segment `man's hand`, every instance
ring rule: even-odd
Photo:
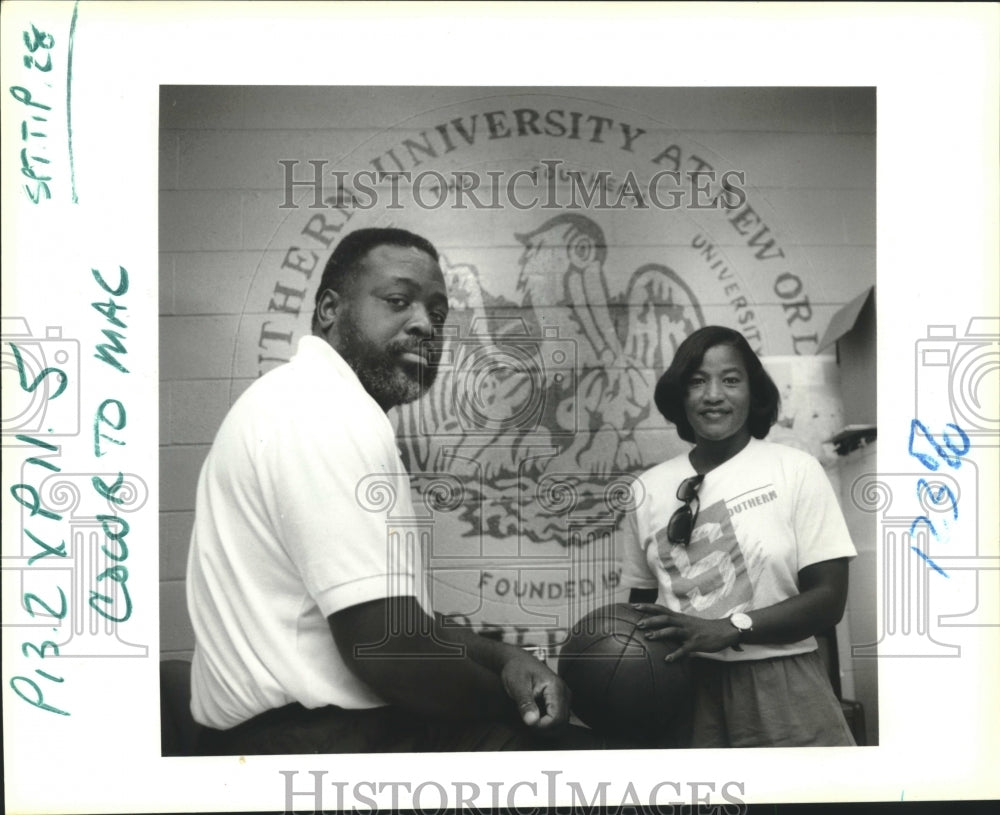
[[[632,603],[633,607],[647,615],[637,625],[647,639],[654,640],[672,639],[680,641],[680,645],[676,650],[666,657],[666,661],[671,662],[695,652],[709,653],[721,651],[735,644],[739,638],[739,631],[726,619],[705,619],[676,612],[659,605],[651,603]]]
[[[525,725],[542,730],[558,729],[568,721],[570,709],[570,690],[563,681],[543,663],[526,653],[514,655],[504,664],[501,673],[501,680],[508,695],[516,704]]]

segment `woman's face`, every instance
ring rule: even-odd
[[[705,353],[700,365],[692,374],[688,382],[684,404],[687,418],[694,432],[697,442],[717,442],[739,435],[750,436],[748,424],[751,402],[749,378],[741,356],[736,349],[728,345],[718,345],[709,348]]]

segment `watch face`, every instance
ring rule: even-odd
[[[741,631],[748,631],[752,629],[752,620],[746,613],[738,612],[731,615],[731,621],[734,626]]]

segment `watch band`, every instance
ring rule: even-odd
[[[738,631],[738,637],[736,642],[731,646],[733,650],[742,651],[743,649],[740,643],[744,634],[753,630],[753,621],[747,614],[740,612],[736,612],[729,616],[730,623]]]

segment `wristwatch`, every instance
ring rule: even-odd
[[[736,643],[732,645],[733,650],[739,651],[743,650],[739,642],[743,635],[748,632],[752,631],[753,627],[753,622],[751,617],[745,613],[741,612],[737,612],[732,614],[729,618],[730,623],[737,629],[739,635]]]

